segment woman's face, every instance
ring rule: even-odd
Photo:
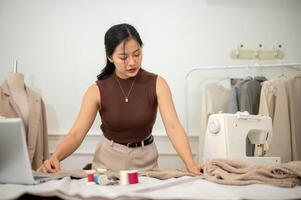
[[[112,56],[108,57],[108,58],[110,62],[114,63],[115,67],[115,72],[117,76],[123,79],[125,79],[136,76],[140,68],[142,60],[142,52],[141,48],[139,44],[134,38],[130,38],[130,39],[125,42],[127,43],[123,43],[126,41],[121,42],[116,48]]]

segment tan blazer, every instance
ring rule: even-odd
[[[29,113],[28,124],[24,124],[25,129],[26,133],[27,146],[32,167],[35,171],[49,156],[48,141],[48,134],[47,127],[45,106],[43,101],[40,95],[29,88],[25,86],[27,93],[29,108]],[[12,97],[7,83],[5,81],[0,87],[0,115],[9,118],[22,117],[20,110],[15,102]]]
[[[261,94],[260,99],[259,113],[272,118],[273,124],[273,133],[272,140],[267,153],[267,156],[280,156],[282,164],[293,160],[292,152],[291,133],[289,111],[289,105],[286,88],[285,89],[286,80],[278,79],[274,79],[276,80],[265,81],[262,86]]]
[[[290,122],[291,130],[292,144],[292,148],[293,160],[301,160],[301,73],[293,78],[289,79],[286,84],[287,94],[288,92],[289,108]]]

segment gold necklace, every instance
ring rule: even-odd
[[[115,74],[115,78],[123,94],[125,103],[128,103],[129,101],[129,96],[131,92],[133,87],[136,80],[137,74],[135,77],[132,83],[127,95],[125,93],[123,89],[119,80],[118,81],[118,76],[117,78]]]

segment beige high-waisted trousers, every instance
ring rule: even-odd
[[[148,145],[141,147],[131,148],[111,141],[104,137],[98,144],[96,148],[93,160],[92,169],[102,168],[106,169],[115,170],[128,170],[132,169],[143,170],[147,170],[151,169],[158,168],[158,153],[157,148],[154,141]]]

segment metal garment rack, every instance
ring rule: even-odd
[[[188,90],[188,79],[191,74],[196,71],[209,70],[226,70],[228,73],[228,70],[235,69],[248,69],[246,70],[252,69],[271,68],[289,68],[293,69],[297,71],[301,71],[301,62],[297,63],[289,63],[269,64],[256,64],[252,65],[248,64],[242,65],[235,65],[215,66],[209,66],[192,68],[186,73],[185,80],[185,126],[187,133],[189,130],[189,113]]]

